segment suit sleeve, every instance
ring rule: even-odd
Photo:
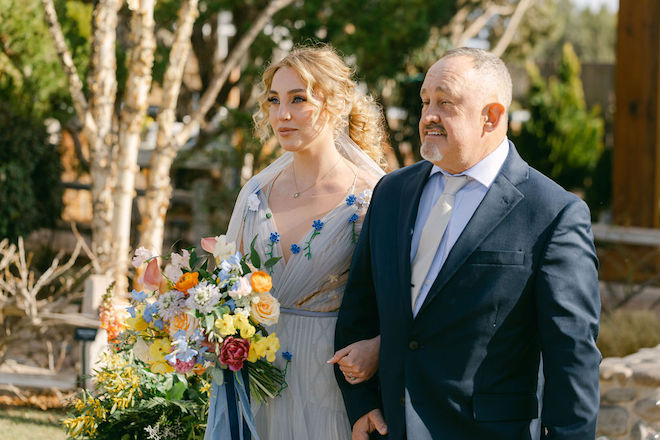
[[[374,207],[377,202],[377,185],[374,191],[372,202],[365,217],[363,225],[353,257],[349,275],[338,317],[335,332],[335,351],[343,348],[350,344],[359,340],[373,338],[379,334],[379,320],[374,286],[371,269],[370,232]],[[362,416],[372,410],[380,407],[380,397],[378,389],[378,374],[366,382],[355,385],[348,384],[338,366],[335,364],[335,376],[343,396],[345,405],[351,426]]]
[[[536,281],[537,312],[545,380],[542,415],[543,438],[555,440],[582,440],[595,437],[596,423],[599,405],[599,365],[601,356],[596,344],[599,326],[600,298],[598,283],[598,263],[593,242],[589,211],[585,203],[580,200],[575,200],[564,208],[557,218],[545,248]]]

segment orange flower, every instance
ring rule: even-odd
[[[199,363],[195,365],[192,370],[195,374],[200,375],[201,375],[206,371],[207,367]]]
[[[262,271],[257,271],[252,274],[251,279],[251,284],[254,291],[261,293],[270,291],[272,288],[272,280],[270,276],[266,273]]]
[[[185,293],[187,293],[187,290],[197,285],[199,276],[198,272],[189,272],[183,274],[179,279],[175,285],[175,289]]]

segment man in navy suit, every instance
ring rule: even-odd
[[[378,376],[362,383],[346,369],[335,371],[353,429],[353,439],[366,439],[375,430],[391,439],[494,440],[540,439],[594,440],[599,398],[599,352],[596,346],[600,308],[596,259],[587,204],[526,164],[506,137],[512,80],[502,60],[484,50],[461,48],[449,52],[429,69],[421,89],[422,113],[419,128],[423,161],[384,176],[376,186],[357,246],[336,327],[336,348],[381,334]],[[449,217],[435,216],[434,208],[449,181],[463,180],[448,203]],[[428,270],[415,280],[417,253],[430,255]],[[439,237],[430,239],[437,228]]]

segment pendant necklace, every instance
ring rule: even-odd
[[[338,159],[334,165],[319,179],[315,181],[312,185],[302,190],[298,190],[297,181],[295,171],[295,167],[292,162],[292,169],[293,173],[294,183],[296,190],[292,197],[295,198],[299,198],[300,195],[305,192],[312,188],[325,179],[337,166],[343,157],[340,155]]]

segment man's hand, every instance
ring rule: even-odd
[[[380,409],[374,409],[358,419],[353,426],[352,435],[352,440],[369,440],[369,434],[375,430],[379,432],[382,435],[387,434],[387,426],[384,420]]]

